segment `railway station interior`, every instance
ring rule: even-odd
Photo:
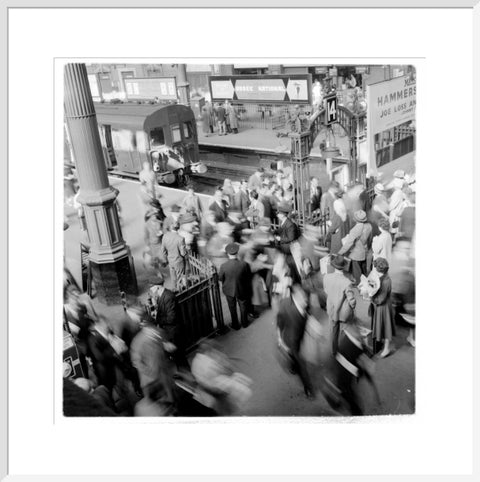
[[[416,73],[413,65],[121,64],[67,63],[64,72],[64,361],[64,414],[68,416],[167,416],[190,417],[243,416],[343,416],[415,414],[415,235]]]

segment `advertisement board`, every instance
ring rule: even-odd
[[[124,79],[127,99],[132,100],[154,99],[156,97],[161,100],[177,100],[177,94],[176,81],[174,77],[153,77],[149,78],[128,78]]]
[[[376,156],[374,143],[375,135],[379,133],[395,127],[415,119],[416,105],[416,81],[408,76],[402,76],[390,80],[368,85],[366,90],[368,107],[367,112],[369,164],[369,172],[374,176],[376,172]]]
[[[415,119],[416,97],[416,84],[415,80],[411,80],[409,76],[403,76],[387,81],[381,82],[367,86],[368,112],[368,123],[370,134],[376,134],[404,123]]]
[[[209,81],[211,97],[213,102],[221,102],[227,100],[249,103],[247,102],[262,103],[272,103],[281,104],[285,103],[298,104],[311,104],[311,74],[291,74],[293,75],[231,76],[210,76]]]

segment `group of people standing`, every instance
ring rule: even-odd
[[[215,134],[219,135],[238,134],[238,124],[239,116],[233,105],[228,100],[223,103],[218,103],[214,106],[208,101],[202,108],[200,119],[202,123],[202,131],[205,136],[209,136]]]

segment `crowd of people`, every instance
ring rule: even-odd
[[[89,386],[106,387],[110,408],[119,413],[114,400],[131,400],[124,412],[139,415],[224,415],[233,413],[250,395],[251,380],[239,373],[217,344],[210,342],[202,345],[190,364],[187,359],[184,338],[176,311],[176,294],[189,286],[189,256],[207,257],[216,268],[230,316],[230,327],[235,330],[248,327],[263,311],[273,310],[276,320],[278,349],[289,371],[299,375],[307,397],[313,397],[319,388],[332,407],[346,406],[349,413],[362,414],[355,390],[355,381],[364,374],[378,394],[365,357],[384,358],[392,353],[396,323],[402,318],[413,324],[408,340],[414,346],[415,288],[414,284],[415,206],[415,183],[402,171],[397,171],[391,184],[376,183],[373,197],[364,189],[343,189],[333,180],[324,193],[316,177],[311,179],[310,211],[324,216],[326,228],[307,224],[300,229],[293,215],[295,190],[292,173],[288,168],[267,173],[261,167],[247,180],[235,184],[227,179],[216,189],[206,209],[190,184],[182,203],[171,206],[167,215],[163,209],[150,168],[146,166],[140,177],[140,197],[145,209],[144,264],[152,274],[147,303],[127,309],[131,329],[116,334],[70,282],[65,289],[66,317],[77,343]],[[312,314],[312,302],[327,313],[329,322],[329,362],[319,387],[312,380],[308,366],[313,358],[304,352],[305,338],[320,331]],[[363,327],[355,313],[359,299],[369,303],[370,327]]]
[[[221,135],[234,134],[238,134],[238,121],[240,120],[240,116],[232,104],[227,100],[223,103],[216,103],[214,106],[211,102],[206,102],[201,111],[200,118],[202,127],[202,131],[205,136],[209,136],[213,134]]]

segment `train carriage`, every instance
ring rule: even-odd
[[[176,181],[180,184],[185,181],[189,173],[197,169],[201,170],[199,162],[199,154],[196,121],[193,111],[187,106],[175,104],[148,104],[126,103],[113,104],[109,103],[95,103],[98,124],[107,167],[121,173],[136,174],[141,171],[144,162],[149,162],[157,173],[157,178],[160,183],[170,184]]]

